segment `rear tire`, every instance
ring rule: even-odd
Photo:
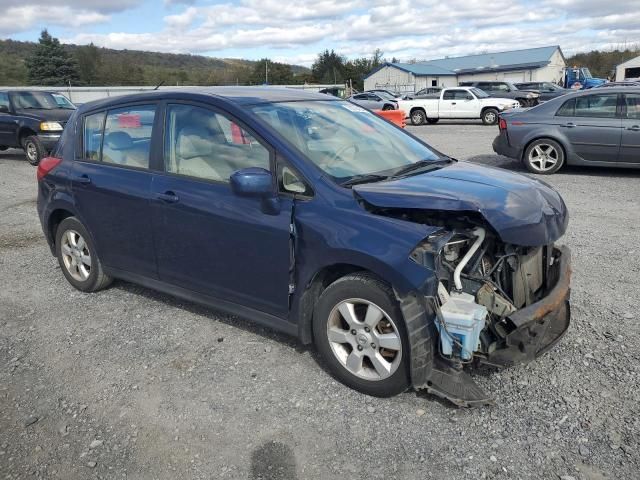
[[[563,166],[565,159],[564,149],[557,141],[547,138],[543,138],[534,141],[526,148],[523,159],[526,168],[531,172],[536,174],[549,175],[555,173]]]
[[[410,112],[411,123],[416,126],[423,125],[427,119],[425,110],[420,109],[416,109]]]
[[[56,255],[63,273],[71,285],[82,292],[95,292],[107,287],[113,279],[104,273],[103,268],[91,238],[83,224],[76,217],[66,217],[59,225],[56,232]]]
[[[438,123],[439,119],[440,118],[427,118],[427,123],[432,124],[434,124]]]
[[[42,143],[38,137],[34,135],[25,138],[22,143],[23,148],[25,151],[27,160],[31,165],[36,166],[39,164],[40,160],[46,156],[47,152]]]
[[[497,110],[493,108],[488,108],[482,112],[482,121],[484,125],[493,125],[497,124],[499,119],[499,115],[498,110]]]
[[[365,273],[356,273],[340,278],[325,289],[315,306],[313,317],[314,344],[331,374],[345,385],[365,394],[381,397],[389,397],[405,391],[409,386],[408,364],[410,355],[403,316],[391,289],[384,283],[372,275]]]
[[[8,149],[8,147],[6,146],[0,145],[0,151],[4,151]]]

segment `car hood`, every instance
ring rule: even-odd
[[[564,235],[568,222],[568,211],[560,195],[546,183],[523,175],[496,168],[477,165],[466,162],[456,162],[434,171],[389,181],[356,185],[352,187],[355,194],[374,206],[384,208],[418,209],[457,212],[479,212],[505,243],[525,246],[538,246],[552,243]]]
[[[20,115],[33,118],[33,119],[43,121],[47,121],[66,122],[74,112],[76,110],[68,109],[20,109],[16,112],[21,114]]]

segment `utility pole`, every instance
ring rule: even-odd
[[[268,59],[265,59],[265,84],[268,84]]]

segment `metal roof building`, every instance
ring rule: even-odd
[[[402,91],[415,91],[428,86],[455,86],[462,81],[475,81],[500,80],[516,82],[535,81],[547,81],[556,82],[561,79],[566,63],[560,47],[556,45],[537,48],[437,59],[424,62],[408,63],[385,63],[365,77],[365,89],[386,88]]]

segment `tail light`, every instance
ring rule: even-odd
[[[37,180],[40,181],[55,168],[62,162],[62,159],[54,157],[45,157],[39,162],[37,170]]]
[[[500,118],[499,123],[499,130],[502,131],[506,131],[507,129],[507,123],[505,119],[504,118]]]

